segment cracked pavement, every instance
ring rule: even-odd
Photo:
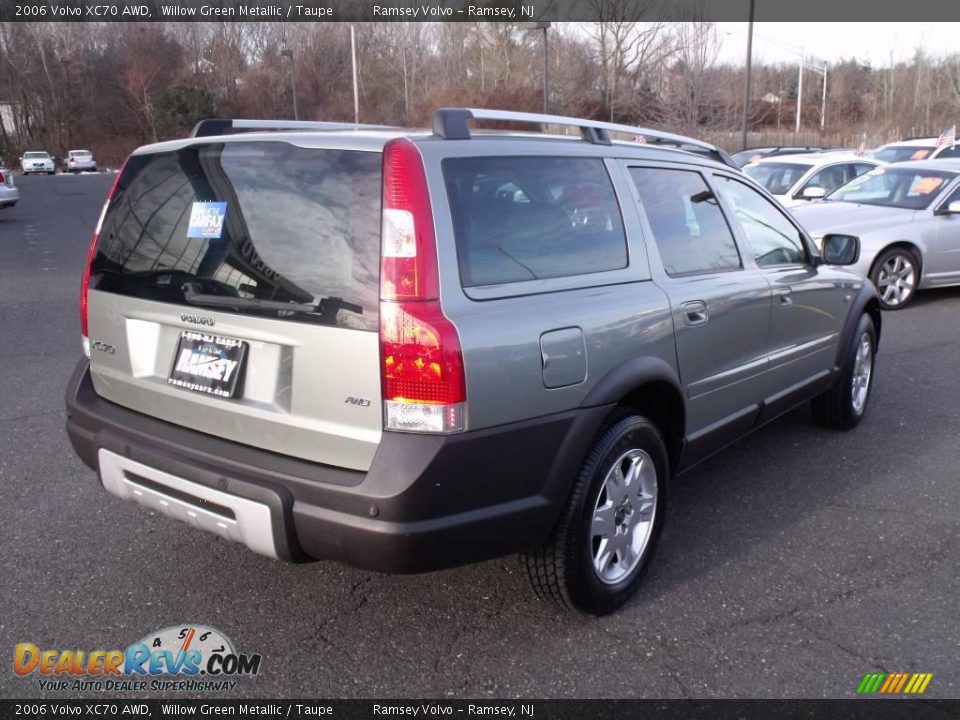
[[[640,594],[616,616],[591,620],[565,614],[535,600],[515,557],[418,577],[373,575],[330,563],[284,565],[107,495],[72,452],[63,429],[63,390],[80,352],[77,291],[91,231],[113,175],[16,179],[23,198],[17,208],[0,212],[0,318],[3,403],[0,410],[0,531],[4,540],[0,616],[0,697],[41,697],[36,681],[15,677],[8,664],[14,643],[27,641],[58,650],[123,647],[155,629],[190,622],[214,625],[232,638],[240,651],[263,654],[262,674],[239,683],[234,696],[261,697],[851,697],[862,675],[873,670],[933,672],[928,698],[960,695],[960,452],[960,289],[926,292],[905,311],[886,314],[873,398],[865,422],[851,434],[831,433],[812,426],[807,408],[799,409],[673,481],[660,549]]]

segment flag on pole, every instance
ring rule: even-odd
[[[956,140],[956,126],[952,125],[949,129],[944,131],[939,137],[936,144],[936,148],[955,144]]]
[[[865,156],[867,150],[866,133],[864,132],[861,137],[860,142],[855,153],[859,156]]]
[[[647,143],[647,141],[644,135],[636,135],[634,139],[634,142],[643,144]]]

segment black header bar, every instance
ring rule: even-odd
[[[882,700],[865,699],[845,700],[612,700],[597,701],[577,700],[283,700],[141,700],[128,698],[98,699],[86,701],[64,700],[0,700],[0,718],[47,719],[52,717],[115,718],[148,717],[152,720],[177,720],[187,717],[219,718],[228,717],[359,720],[390,718],[433,720],[452,718],[471,720],[515,718],[519,720],[793,720],[829,720],[834,718],[846,720],[936,720],[959,716],[960,700],[906,699]]]

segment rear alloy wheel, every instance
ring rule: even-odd
[[[656,428],[646,419],[638,415],[627,415],[611,423],[599,435],[587,455],[554,531],[542,547],[523,556],[531,583],[538,597],[583,613],[602,615],[616,610],[636,592],[651,557],[661,528],[664,509],[664,493],[669,470],[669,463],[664,444]]]
[[[879,295],[882,308],[886,310],[897,310],[903,308],[914,296],[919,279],[919,264],[915,255],[909,250],[900,247],[887,250],[877,260],[871,272],[870,278],[877,289]]]

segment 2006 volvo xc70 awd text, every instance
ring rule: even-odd
[[[189,138],[146,146],[131,154],[108,197],[92,243],[80,304],[86,355],[69,383],[67,427],[74,449],[109,491],[284,560],[331,559],[389,573],[426,571],[520,552],[538,595],[586,613],[614,611],[636,590],[659,536],[671,477],[801,402],[812,401],[814,418],[829,428],[852,429],[868,407],[880,327],[879,299],[869,281],[841,267],[857,261],[860,241],[848,235],[827,235],[820,251],[787,213],[714,146],[662,132],[568,118],[486,110],[436,110],[432,132],[325,123],[211,120],[200,123]],[[470,124],[490,120],[572,127],[580,136],[473,131]],[[647,144],[611,140],[617,133],[648,138]]]

